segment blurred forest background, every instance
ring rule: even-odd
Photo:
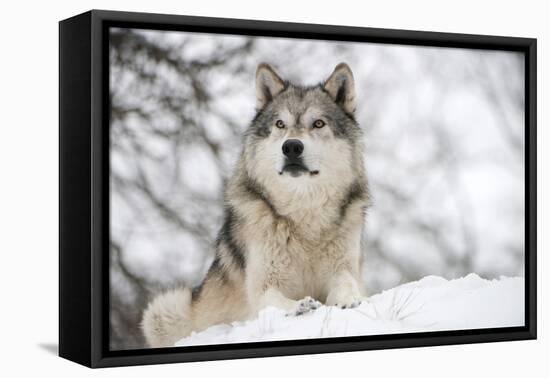
[[[304,84],[314,84],[326,79],[338,62],[347,61],[355,75],[358,107],[357,118],[365,133],[367,171],[374,203],[367,215],[364,249],[365,259],[364,279],[370,294],[431,274],[453,279],[474,272],[485,278],[523,275],[524,249],[524,61],[521,53],[462,49],[264,38],[124,29],[112,29],[110,37],[111,257],[110,345],[113,350],[145,347],[138,324],[147,302],[162,290],[180,285],[195,286],[201,281],[212,260],[214,239],[221,225],[223,181],[230,175],[240,149],[241,136],[255,113],[254,75],[257,64],[264,61],[274,65],[282,77]]]

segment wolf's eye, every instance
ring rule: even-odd
[[[323,120],[319,119],[315,121],[314,120],[313,127],[317,128],[321,128],[325,126],[326,123]]]
[[[277,120],[275,124],[277,128],[283,129],[284,127],[285,129],[285,125],[283,121],[281,120]]]

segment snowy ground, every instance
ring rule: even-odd
[[[470,274],[464,278],[449,280],[434,276],[429,276],[417,281],[405,284],[365,299],[359,307],[345,310],[324,306],[312,312],[297,317],[285,316],[284,311],[274,308],[267,308],[260,312],[258,318],[253,320],[213,326],[202,332],[192,334],[176,343],[177,346],[299,339],[414,332],[519,326],[524,325],[524,279],[520,277],[495,280],[485,280],[474,274]]]

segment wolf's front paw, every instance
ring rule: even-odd
[[[330,296],[327,300],[327,305],[332,306],[336,306],[342,309],[348,309],[358,307],[361,303],[361,299],[359,295],[347,294],[348,295]]]
[[[317,309],[318,308],[322,305],[319,301],[316,300],[311,297],[308,296],[298,301],[297,304],[296,308],[291,312],[286,315],[288,316],[298,316]]]
[[[331,289],[327,297],[326,305],[331,306],[336,306],[343,309],[356,307],[360,305],[361,301],[361,295],[357,281],[353,277],[350,273],[342,272],[340,275],[335,277],[331,286]]]
[[[349,309],[357,307],[361,304],[361,299],[357,298],[353,298],[348,301],[344,301],[341,303],[336,303],[335,306],[337,306],[342,309]]]

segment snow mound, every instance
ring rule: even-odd
[[[256,319],[228,324],[215,325],[201,332],[192,334],[176,343],[176,346],[182,346],[300,339],[433,331],[520,326],[524,326],[524,279],[520,277],[508,278],[503,276],[498,280],[485,280],[473,273],[465,277],[453,280],[447,280],[441,277],[429,276],[417,281],[405,284],[364,299],[360,307],[344,310],[330,306],[324,306],[312,312],[299,316],[286,316],[285,312],[276,308],[268,307],[261,311]]]

